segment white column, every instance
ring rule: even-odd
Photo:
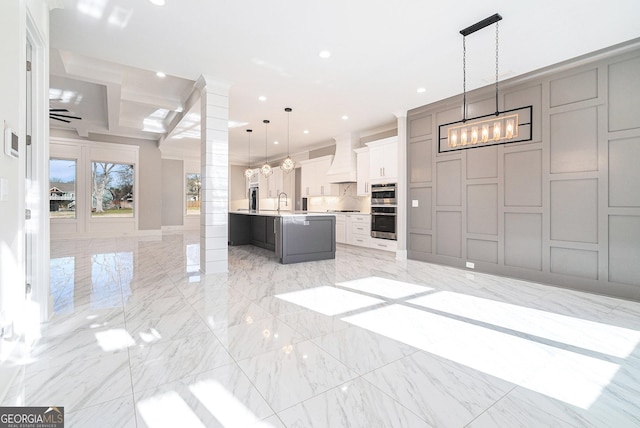
[[[397,245],[396,258],[400,260],[407,260],[407,223],[408,219],[407,212],[407,196],[408,192],[407,167],[407,111],[396,112],[398,134],[397,139],[398,161],[398,181],[397,204]]]
[[[228,272],[228,199],[229,195],[228,152],[228,117],[229,103],[228,99],[229,85],[206,76],[201,76],[196,84],[201,90],[201,188],[200,261],[200,269],[204,274]]]

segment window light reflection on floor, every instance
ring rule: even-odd
[[[200,243],[196,244],[187,244],[185,249],[186,261],[186,273],[198,273],[200,270]]]
[[[381,300],[329,286],[323,286],[314,288],[275,295],[278,298],[318,312],[328,316],[332,316],[375,305],[384,302]]]
[[[408,283],[390,279],[378,277],[368,277],[365,278],[337,283],[338,286],[349,288],[355,290],[377,295],[383,297],[394,299],[403,298],[425,292],[432,291],[433,288]]]
[[[131,335],[124,329],[111,329],[104,331],[95,333],[95,336],[101,349],[106,352],[110,352],[125,349],[135,345],[135,341]]]
[[[203,380],[189,386],[190,390],[194,395],[208,410],[224,427],[246,427],[255,426],[260,420],[219,382],[212,380]]]
[[[138,410],[144,421],[149,428],[172,428],[179,427],[204,428],[205,426],[189,406],[178,393],[172,391],[157,395],[150,398],[141,400],[137,404]]]
[[[407,301],[410,303],[429,308],[529,334],[562,343],[622,358],[627,358],[640,342],[640,332],[633,330],[578,318],[487,299],[451,292],[443,291]]]
[[[476,370],[583,409],[588,409],[598,398],[619,370],[619,364],[497,330],[402,304],[375,307],[381,300],[328,286],[277,295],[276,297],[329,316],[360,309],[360,313],[342,318],[341,320]],[[558,314],[451,292],[437,292],[415,298],[409,297],[432,289],[401,282],[372,277],[337,284],[354,290],[396,299],[404,298],[412,304],[501,327],[584,349],[619,357],[627,357],[640,341],[640,332]]]
[[[397,304],[340,319],[342,320],[438,356],[578,407],[586,409],[597,399],[603,389],[611,380],[619,368],[617,364],[586,356],[465,322]]]

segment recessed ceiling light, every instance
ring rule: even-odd
[[[160,78],[162,78],[166,77],[166,74],[164,72],[160,71],[158,71],[157,73],[156,71],[156,76]]]
[[[417,93],[422,93],[426,92],[426,88],[422,87],[421,87],[417,89]]]
[[[279,143],[279,141],[274,141],[274,145],[278,145]]]
[[[303,133],[305,134],[309,134],[309,130],[304,130]]]
[[[341,118],[344,120],[348,120],[350,118],[346,115],[343,115]]]
[[[331,52],[327,50],[323,50],[319,52],[319,56],[324,59],[326,59],[330,57],[331,56]]]
[[[164,6],[165,4],[165,0],[148,0],[153,4],[159,6]]]
[[[264,102],[265,100],[266,102],[267,98],[266,96],[259,96],[258,98],[259,100]]]

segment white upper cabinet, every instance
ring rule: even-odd
[[[370,158],[369,147],[354,149],[357,155],[357,196],[370,196]]]
[[[301,161],[302,178],[301,176],[302,197],[313,196],[339,196],[339,188],[338,184],[328,182],[327,177],[327,173],[331,165],[333,155],[329,155],[322,157]]]
[[[367,143],[365,144],[369,147],[370,161],[370,183],[376,183],[397,182],[398,178],[398,165],[397,142],[397,136],[387,138]]]
[[[280,167],[274,167],[272,175],[268,177],[268,193],[265,197],[273,198],[277,198],[279,193],[284,191],[283,189],[284,185],[283,180],[284,173]]]

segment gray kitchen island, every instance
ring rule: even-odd
[[[330,259],[334,259],[336,247],[335,232],[335,215],[320,213],[300,213],[269,211],[250,212],[246,211],[229,212],[229,245],[253,245],[270,250],[275,252],[279,261],[284,264]]]

